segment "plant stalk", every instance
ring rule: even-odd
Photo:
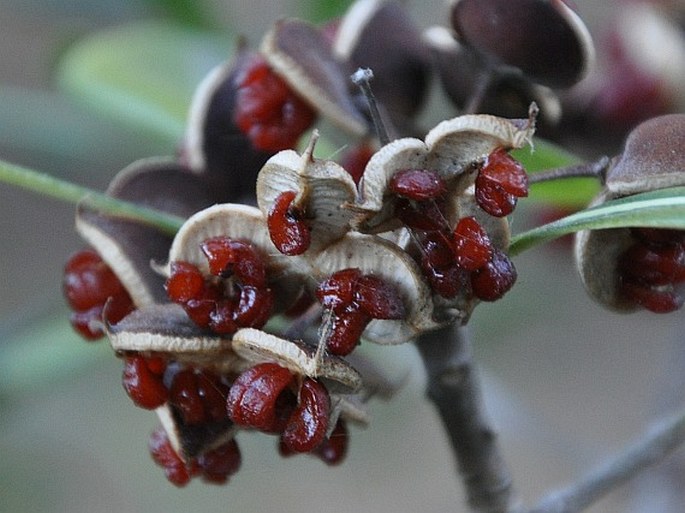
[[[464,328],[453,325],[421,335],[416,342],[428,376],[427,394],[437,409],[452,446],[460,475],[466,490],[468,504],[473,512],[484,513],[507,513],[513,511],[513,490],[512,477],[499,449],[496,434],[486,419],[478,374],[474,366],[470,343]]]

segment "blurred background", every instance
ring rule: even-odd
[[[154,414],[133,407],[120,386],[121,366],[105,342],[88,345],[71,332],[60,288],[62,268],[69,255],[82,246],[73,228],[74,207],[0,184],[0,270],[0,512],[21,512],[328,511],[448,512],[466,510],[445,437],[423,391],[424,375],[413,347],[371,348],[394,376],[409,375],[408,383],[391,402],[373,404],[371,426],[364,431],[353,428],[349,458],[340,468],[328,468],[308,457],[280,460],[272,443],[262,437],[241,436],[243,467],[227,486],[217,487],[195,482],[180,491],[169,484],[147,454],[147,437],[157,423]],[[320,20],[342,8],[335,2],[297,1],[29,0],[0,0],[0,158],[102,190],[117,171],[139,157],[174,154],[193,88],[210,68],[228,58],[238,33],[256,43],[273,19],[288,14]],[[517,257],[518,285],[500,302],[479,307],[470,325],[488,408],[524,503],[531,504],[547,490],[564,485],[620,449],[660,415],[680,407],[685,373],[684,321],[682,312],[667,316],[610,314],[587,299],[573,267],[569,245],[561,241]],[[593,506],[590,512],[682,512],[680,452],[668,462]],[[107,61],[121,83],[131,80],[146,84],[146,94],[171,107],[149,110],[133,98],[119,97],[97,80],[100,63]],[[621,2],[574,1],[598,42],[603,40]],[[421,27],[447,23],[445,5],[438,0],[405,2]],[[523,205],[513,231],[539,220],[536,208]],[[570,150],[591,155],[595,148],[580,144]],[[129,55],[137,55],[137,66],[129,66]]]

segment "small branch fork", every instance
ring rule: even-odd
[[[497,445],[496,435],[486,420],[478,377],[474,367],[470,345],[464,328],[451,326],[419,336],[416,344],[425,366],[428,379],[427,394],[436,407],[450,440],[467,495],[467,502],[474,513],[579,513],[618,487],[648,468],[662,461],[685,441],[685,410],[657,424],[640,439],[611,460],[592,471],[569,487],[549,494],[531,509],[524,509],[515,500],[511,475]]]

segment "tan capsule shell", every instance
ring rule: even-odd
[[[298,193],[292,204],[304,211],[306,221],[311,230],[312,246],[307,250],[313,252],[318,251],[332,242],[342,237],[350,228],[351,212],[343,207],[355,202],[357,193],[354,181],[346,170],[333,161],[313,158],[313,153],[318,134],[316,130],[305,152],[301,155],[292,150],[284,150],[271,157],[262,168],[257,179],[257,200],[260,209],[266,219],[278,196],[285,191],[294,191]]]
[[[352,393],[358,391],[362,385],[362,379],[358,372],[343,359],[332,355],[325,355],[321,358],[317,358],[317,348],[309,346],[299,341],[290,341],[253,328],[244,328],[237,331],[233,337],[233,348],[236,353],[243,358],[254,363],[265,362],[274,362],[287,368],[297,374],[323,380],[329,391],[340,393]]]

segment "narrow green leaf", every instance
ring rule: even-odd
[[[222,38],[167,22],[145,22],[131,24],[100,32],[79,41],[66,51],[58,65],[58,78],[60,86],[80,101],[108,116],[138,129],[142,128],[154,135],[165,137],[173,146],[183,134],[188,109],[195,87],[211,68],[229,58],[232,44],[227,34]]]
[[[180,217],[161,211],[118,199],[92,189],[63,180],[47,174],[0,160],[0,182],[16,186],[49,197],[74,204],[81,203],[104,213],[144,223],[172,236],[177,232],[185,220]]]
[[[528,200],[547,203],[558,207],[576,209],[584,208],[599,191],[600,187],[596,179],[589,178],[573,178],[541,183],[532,184]],[[564,167],[581,163],[581,159],[553,143],[542,139],[535,139],[532,147],[527,147],[511,152],[513,156],[522,163],[527,172],[531,174],[550,169]]]
[[[681,229],[685,230],[685,187],[677,187],[634,195],[616,200],[608,201],[598,206],[590,208],[514,236],[510,248],[510,254],[516,255],[534,246],[549,241],[567,234],[587,229],[602,229],[628,227],[649,227]]]

